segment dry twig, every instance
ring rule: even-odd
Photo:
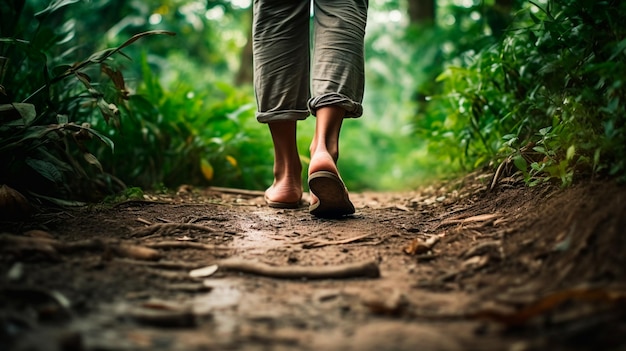
[[[187,230],[195,230],[213,233],[217,231],[216,229],[202,225],[200,225],[189,223],[156,223],[146,227],[138,228],[133,230],[133,236],[145,236],[152,235],[158,232],[164,235],[178,231]]]
[[[188,249],[211,250],[230,250],[233,248],[227,247],[214,245],[188,241],[160,241],[162,242],[149,243],[145,245],[150,248],[169,249]]]
[[[237,258],[229,258],[219,262],[218,266],[225,269],[240,272],[254,274],[269,277],[287,279],[340,279],[362,277],[376,278],[380,276],[379,268],[377,263],[373,261],[351,263],[332,266],[272,266],[264,263],[249,261]]]
[[[195,269],[203,266],[207,263],[193,263],[178,261],[144,261],[126,258],[119,258],[114,261],[119,262],[125,264],[142,266],[152,268],[162,269],[169,270],[186,270]]]
[[[254,190],[238,189],[234,188],[220,187],[212,186],[208,189],[223,193],[248,196],[256,197],[264,195],[264,191]]]
[[[147,247],[121,242],[96,239],[81,240],[72,242],[62,242],[54,239],[39,237],[25,237],[8,234],[0,235],[0,243],[3,248],[19,252],[40,252],[55,258],[60,253],[67,253],[69,254],[84,251],[97,251],[110,252],[116,256],[132,258],[142,260],[157,260],[161,258],[161,254],[157,251]]]
[[[480,223],[473,226],[474,229],[481,228],[488,225],[501,218],[501,215],[496,213],[492,213],[490,214],[484,214],[467,217],[459,216],[451,218],[445,219],[439,223],[435,229],[444,226],[454,224],[460,224],[461,226],[469,224]]]
[[[135,219],[137,220],[136,221],[141,223],[143,224],[150,225],[153,223],[143,218],[139,217]]]
[[[351,243],[359,241],[372,235],[374,233],[369,233],[358,236],[335,241],[321,240],[312,239],[314,240],[307,240],[300,243],[304,244],[301,246],[306,249],[325,247],[323,246],[339,245]]]

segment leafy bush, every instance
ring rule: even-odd
[[[97,115],[113,125],[119,125],[119,106],[126,98],[122,73],[111,66],[115,55],[123,55],[121,50],[144,36],[167,33],[162,31],[145,32],[134,36],[117,47],[98,51],[81,60],[76,60],[74,54],[79,49],[75,41],[75,20],[64,18],[64,12],[68,6],[74,4],[77,0],[59,0],[50,2],[47,8],[37,12],[31,4],[18,0],[1,4],[0,47],[0,163],[0,182],[36,196],[62,202],[66,200],[92,200],[101,198],[105,194],[119,189],[121,185],[105,173],[101,164],[87,146],[91,138],[113,149],[111,140],[91,127],[90,121]]]
[[[271,143],[265,130],[261,131],[254,117],[253,94],[244,88],[237,89],[225,83],[213,83],[201,91],[183,81],[168,88],[164,87],[149,60],[148,55],[144,55],[141,61],[142,77],[137,86],[132,87],[125,113],[127,117],[117,129],[101,121],[94,125],[117,145],[114,155],[101,146],[96,155],[111,167],[110,172],[129,184],[151,189],[156,186],[174,187],[181,184],[233,186],[251,188],[262,188],[271,177]]]
[[[626,17],[626,4],[618,1],[564,0],[549,0],[543,5],[531,3],[518,15],[513,27],[500,43],[485,48],[476,55],[465,55],[461,65],[449,66],[439,79],[443,84],[443,93],[433,98],[428,114],[443,116],[436,134],[452,136],[448,139],[433,140],[433,146],[442,151],[452,144],[464,145],[465,161],[472,167],[485,165],[492,161],[521,170],[530,185],[557,178],[563,185],[569,185],[576,177],[605,174],[626,180],[625,150],[626,140],[624,100],[626,92],[624,81],[626,74],[626,30],[622,24]]]

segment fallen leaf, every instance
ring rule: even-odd
[[[462,263],[463,268],[468,269],[479,269],[485,266],[486,266],[489,261],[489,256],[472,256],[472,257],[466,260]]]
[[[201,278],[208,277],[212,275],[218,270],[218,266],[216,265],[212,265],[208,266],[192,270],[189,272],[189,276],[193,278]]]
[[[426,240],[422,240],[418,238],[414,239],[404,248],[404,252],[410,255],[419,254],[423,254],[429,252],[439,240],[439,236],[434,235],[436,236],[432,236]]]
[[[15,281],[19,280],[23,277],[24,273],[24,266],[21,262],[17,262],[12,266],[11,267],[7,273],[7,279],[10,281]]]
[[[498,218],[499,216],[496,214],[481,214],[483,215],[478,215],[466,218],[462,221],[462,223],[479,222],[483,222]]]
[[[465,218],[451,218],[443,221],[438,225],[460,224],[474,223],[481,222],[489,222],[493,220],[499,219],[501,216],[495,213],[490,214],[483,214],[469,217]]]

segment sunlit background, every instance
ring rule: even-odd
[[[252,73],[251,30],[252,17],[250,0],[54,0],[0,2],[0,104],[8,117],[15,110],[24,122],[5,118],[0,121],[0,162],[6,165],[0,181],[33,192],[59,192],[71,197],[105,193],[126,187],[149,189],[174,189],[183,184],[205,187],[210,185],[262,190],[271,184],[273,150],[267,127],[256,122]],[[530,185],[553,180],[570,185],[576,173],[625,175],[624,133],[624,49],[626,45],[623,23],[626,11],[613,10],[618,1],[594,2],[578,0],[371,0],[366,35],[366,84],[363,118],[345,121],[342,131],[339,169],[350,190],[405,190],[479,169],[499,170],[501,176],[517,173]],[[315,121],[311,118],[299,124],[298,143],[304,170],[308,165],[308,149]]]
[[[468,0],[438,1],[435,22],[439,25],[435,29],[430,22],[413,24],[408,15],[407,4],[403,1],[379,1],[371,1],[366,36],[366,88],[363,119],[345,121],[342,135],[340,168],[349,187],[356,190],[371,189],[379,190],[412,188],[445,175],[450,176],[462,169],[461,164],[451,165],[445,153],[434,155],[416,129],[420,111],[420,102],[427,98],[425,94],[449,57],[459,51],[459,47],[472,42],[482,35],[490,35],[491,27],[481,22],[483,15],[489,4]],[[139,30],[164,29],[176,31],[178,37],[153,40],[145,54],[164,88],[172,92],[185,91],[184,96],[191,100],[199,99],[205,104],[215,103],[210,92],[217,85],[227,85],[247,94],[251,100],[238,113],[239,129],[215,131],[216,126],[207,120],[205,136],[213,133],[212,140],[219,143],[246,143],[257,152],[259,157],[249,157],[233,152],[225,153],[223,161],[207,155],[214,171],[213,180],[225,180],[238,170],[221,164],[229,155],[234,168],[258,169],[271,167],[271,147],[265,125],[258,125],[249,117],[255,108],[250,84],[251,72],[248,42],[251,18],[251,2],[243,0],[221,2],[191,1],[130,1],[126,8],[130,13],[108,30],[106,36],[110,44],[115,44],[126,38],[124,34]],[[310,118],[299,126],[299,147],[305,167],[308,159],[308,147],[313,129],[313,122]],[[267,170],[261,178],[246,182],[246,186],[263,188],[271,179]],[[202,117],[189,115],[188,119],[202,119]],[[243,129],[247,135],[236,135]]]

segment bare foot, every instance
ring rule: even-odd
[[[279,180],[275,179],[274,183],[265,192],[266,199],[270,205],[276,205],[273,207],[283,207],[279,204],[283,204],[289,207],[292,205],[298,204],[302,196],[302,186],[300,177],[294,179],[291,177]]]
[[[309,162],[308,176],[315,172],[320,171],[328,171],[334,173],[338,175],[338,170],[334,158],[327,152],[319,151],[314,153],[311,157],[310,164]]]
[[[320,171],[327,171],[335,174],[339,176],[339,172],[335,163],[335,159],[327,152],[319,151],[311,156],[311,160],[309,165],[308,174],[309,176],[314,173]],[[310,203],[314,204],[318,202],[318,198],[310,191]]]
[[[296,138],[296,121],[284,121],[280,122],[270,123],[269,126],[274,145],[274,183],[265,191],[265,197],[269,206],[280,208],[292,208],[297,207],[302,196],[302,182],[301,177],[302,167],[297,149]]]
[[[350,199],[346,188],[338,173],[334,158],[327,152],[318,152],[312,157],[309,169],[309,178],[308,183],[310,191],[310,201],[309,212],[316,217],[327,218],[338,218],[355,213],[355,209]]]

